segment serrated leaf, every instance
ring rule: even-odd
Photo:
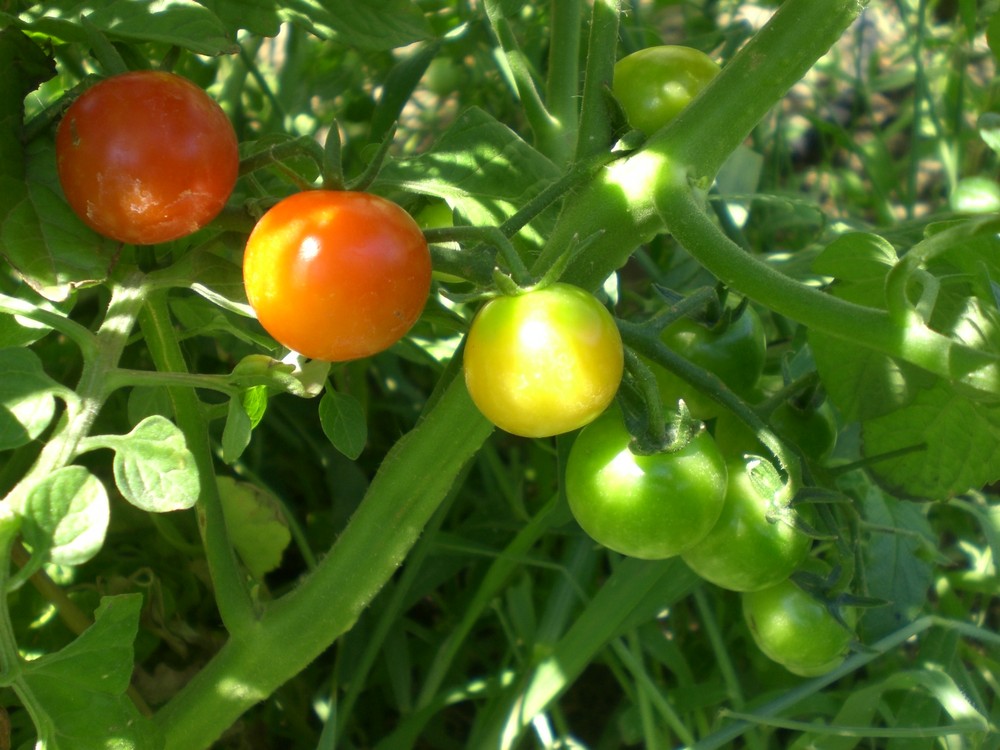
[[[921,390],[907,407],[864,422],[862,428],[864,454],[869,457],[884,455],[909,446],[923,446],[920,450],[875,462],[870,470],[892,494],[934,500],[943,500],[972,489],[978,489],[1000,478],[1000,405],[969,400],[940,380],[933,388]]]
[[[924,551],[934,548],[936,541],[926,517],[925,506],[898,500],[866,482],[859,491],[853,493],[857,499],[864,519],[875,528],[894,529],[895,532],[873,533],[863,550],[868,595],[888,601],[889,605],[870,609],[859,622],[859,629],[863,642],[873,642],[912,621],[922,612],[933,577],[933,567]]]
[[[352,460],[356,459],[362,452],[367,440],[367,425],[363,408],[355,398],[328,388],[320,401],[319,412],[322,428],[324,433],[336,449]]]
[[[99,747],[120,750],[153,750],[160,746],[151,722],[142,716],[125,694],[130,682],[134,658],[133,645],[137,632],[143,597],[137,593],[103,598],[95,614],[95,622],[69,645],[55,653],[43,656],[22,666],[21,677],[14,685],[15,691],[33,707],[33,715],[39,734],[39,745],[51,750],[92,750]]]
[[[375,184],[443,198],[464,217],[467,223],[477,226],[498,225],[518,210],[542,189],[560,176],[560,171],[554,164],[524,141],[513,131],[482,110],[474,107],[465,111],[428,152],[413,158],[388,162]],[[547,211],[533,225],[537,231],[526,229],[523,233],[533,241],[540,242],[554,217]]]
[[[44,372],[41,360],[33,351],[25,348],[0,349],[0,394],[0,450],[7,450],[19,447],[37,438],[48,427],[55,413],[55,399],[53,393],[62,388]]]
[[[813,269],[818,273],[846,281],[859,282],[875,279],[883,280],[888,272],[898,259],[894,248],[888,241],[877,235],[859,232],[854,232],[839,236],[823,249],[813,262]]]
[[[419,6],[409,0],[367,0],[361,3],[354,0],[293,0],[284,4],[284,9],[290,18],[304,25],[320,35],[335,39],[344,44],[366,50],[381,51],[398,48],[431,37],[433,32]]]
[[[237,30],[245,29],[259,36],[269,37],[277,35],[280,30],[281,19],[276,0],[198,0],[199,4],[209,9],[223,24],[231,37],[235,39]]]
[[[89,437],[84,444],[86,449],[109,448],[115,451],[113,470],[118,489],[126,500],[140,509],[152,512],[168,512],[192,507],[197,500],[200,492],[198,471],[194,457],[188,449],[183,433],[172,421],[160,415],[152,415],[141,422],[127,435],[104,435]]]
[[[291,541],[291,535],[279,501],[255,485],[237,481],[228,477],[217,478],[229,538],[244,564],[257,580],[280,565],[283,553]]]
[[[22,530],[25,541],[31,546],[35,557],[59,564],[78,565],[90,560],[100,549],[103,544],[110,517],[109,503],[104,485],[84,467],[72,465],[54,471],[31,488],[21,510],[24,519]]]

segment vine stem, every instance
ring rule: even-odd
[[[177,424],[183,433],[188,447],[194,457],[198,469],[200,490],[197,508],[199,526],[202,536],[220,617],[231,635],[247,630],[258,618],[246,582],[229,539],[215,475],[213,456],[203,405],[193,388],[173,385],[167,387]],[[158,290],[149,294],[140,316],[140,324],[157,370],[167,373],[187,373],[187,367],[171,319],[166,300],[166,291]]]
[[[208,664],[153,719],[165,737],[165,750],[198,750],[209,747],[244,711],[263,699],[305,667],[351,627],[376,594],[399,567],[433,513],[448,494],[460,473],[494,429],[477,411],[466,391],[463,378],[457,377],[415,427],[396,444],[384,460],[355,515],[328,554],[294,591],[272,604],[249,628],[238,630]]]
[[[145,288],[142,274],[134,273],[111,285],[112,294],[105,317],[95,336],[75,335],[85,347],[83,369],[75,392],[76,398],[67,400],[67,408],[53,434],[31,468],[5,498],[4,502],[13,509],[19,509],[35,483],[68,464],[76,457],[80,443],[89,433],[108,395],[105,385],[106,376],[116,368],[143,303]]]

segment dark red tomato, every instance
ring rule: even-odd
[[[233,191],[239,167],[237,140],[232,125],[222,109],[201,88],[181,77],[167,72],[137,71],[111,77],[89,88],[67,110],[55,135],[59,178],[69,204],[86,224],[101,234],[126,243],[151,244],[173,240],[196,231],[216,217]]]
[[[421,315],[431,285],[431,260],[427,244],[417,223],[399,205],[378,196],[362,192],[315,190],[290,195],[267,211],[250,234],[244,255],[243,272],[247,296],[262,326],[282,345],[308,357],[328,361],[345,361],[369,356],[384,350],[403,337]]]

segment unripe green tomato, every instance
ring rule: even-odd
[[[741,396],[749,396],[760,379],[765,363],[767,344],[764,328],[760,317],[752,307],[747,307],[738,317],[727,325],[710,328],[687,317],[680,318],[669,325],[661,334],[661,340],[670,348],[696,365],[715,374],[725,385]],[[662,400],[666,407],[674,407],[679,399],[683,399],[694,417],[705,421],[723,412],[722,406],[665,368],[655,366],[654,371]]]
[[[615,65],[612,89],[633,128],[651,134],[673,120],[687,105],[720,71],[720,66],[704,53],[694,48],[675,45],[662,45],[643,49],[621,58]]]
[[[742,594],[743,614],[755,642],[764,654],[793,673],[802,676],[815,676],[827,673],[844,661],[853,634],[841,625],[821,602],[788,579],[766,589]],[[847,610],[846,616],[849,621],[853,619],[853,610]]]
[[[583,530],[597,542],[622,554],[645,559],[661,559],[677,555],[700,541],[717,521],[722,510],[726,485],[726,465],[710,434],[702,429],[679,451],[636,456],[629,448],[632,440],[618,408],[612,408],[581,431],[571,448],[566,467],[565,491],[571,511]]]
[[[782,505],[777,497],[766,497],[760,493],[751,480],[746,459],[738,458],[727,462],[728,482],[721,516],[706,537],[681,555],[685,563],[704,579],[726,589],[736,591],[754,591],[772,586],[789,577],[802,561],[810,547],[810,538],[794,528],[794,511]]]
[[[818,463],[823,463],[829,458],[835,448],[837,437],[836,415],[829,401],[825,400],[815,408],[801,408],[790,402],[781,403],[770,415],[769,422],[778,437],[797,446],[804,456]]]

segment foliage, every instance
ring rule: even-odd
[[[865,6],[855,0],[713,1],[217,0],[5,2],[0,3],[0,568],[0,748],[81,749],[531,747],[1000,748],[998,557],[1000,553],[1000,295],[997,291],[1000,13],[996,0],[902,0]],[[677,556],[655,561],[620,555],[591,540],[571,515],[563,484],[576,433],[529,439],[498,431],[474,406],[461,371],[466,332],[488,300],[543,289],[558,281],[579,286],[613,315],[626,350],[617,398],[634,467],[714,439],[728,464],[762,467],[741,481],[811,542],[807,557],[781,585],[816,608],[851,651],[804,679],[763,655],[744,619],[741,595],[704,581]],[[281,347],[258,322],[243,287],[242,253],[256,221],[281,199],[311,188],[373,192],[421,221],[433,257],[433,284],[418,322],[386,351],[344,362],[313,361]],[[93,232],[68,204],[57,171],[56,133],[66,108],[99,79],[145,68],[174,71],[220,103],[239,139],[240,175],[223,212],[195,233],[156,245],[124,245]],[[722,69],[665,128],[632,131],[612,85],[616,60],[666,43],[701,50]],[[764,363],[691,358],[664,330],[725,331],[752,316],[768,339]],[[702,425],[656,385],[668,378],[709,406]],[[800,425],[816,413],[835,423],[836,439],[811,440]]]

